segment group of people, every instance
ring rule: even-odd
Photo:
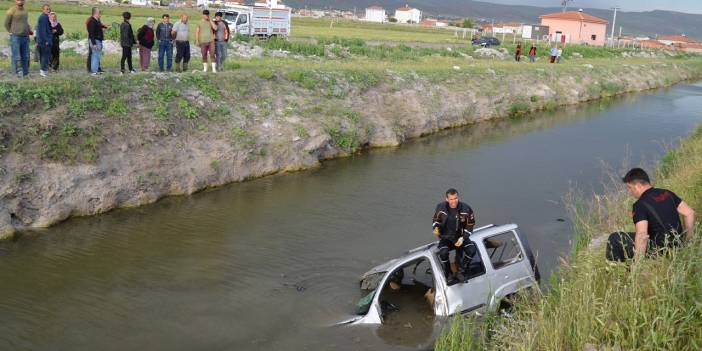
[[[59,37],[65,32],[58,20],[56,13],[51,11],[51,7],[47,4],[42,5],[42,12],[38,19],[35,30],[32,29],[28,21],[28,12],[24,6],[24,0],[15,0],[15,6],[8,9],[4,23],[4,27],[10,34],[11,56],[11,68],[14,73],[26,77],[29,73],[30,49],[30,36],[34,35],[35,43],[40,64],[40,76],[45,77],[50,68],[58,71],[60,59]]]
[[[562,54],[562,48],[553,45],[550,50],[550,63],[560,63],[561,58]],[[534,43],[532,43],[528,53],[529,61],[532,63],[536,61],[536,54],[537,48]],[[520,63],[522,54],[522,44],[518,43],[515,50],[515,61]]]
[[[122,48],[122,55],[120,61],[120,68],[122,73],[135,72],[132,59],[132,51],[137,47],[139,54],[139,63],[142,71],[148,71],[151,63],[151,52],[158,41],[158,53],[157,58],[159,71],[173,71],[173,50],[175,46],[175,72],[187,72],[191,56],[190,41],[189,16],[183,13],[175,24],[171,23],[169,14],[162,15],[162,20],[154,30],[155,20],[152,16],[146,19],[145,24],[138,29],[135,36],[131,23],[131,12],[123,12],[123,21],[120,26],[120,44]],[[203,72],[207,72],[210,63],[212,72],[223,71],[226,58],[227,47],[230,36],[229,24],[224,20],[222,12],[217,12],[214,19],[210,18],[210,11],[205,9],[202,13],[202,20],[196,23],[195,45],[200,46],[202,56]],[[100,12],[98,8],[93,8],[93,13],[87,24],[90,44],[88,70],[93,74],[101,74],[100,60],[102,49],[103,32],[106,27],[100,22]]]
[[[632,218],[636,232],[615,232],[609,236],[606,249],[607,260],[622,262],[639,257],[654,257],[692,240],[692,236],[695,228],[695,214],[693,209],[672,191],[653,187],[647,173],[642,168],[632,168],[622,179],[630,195],[637,200],[633,205]],[[458,191],[454,189],[450,189],[445,192],[446,198],[436,206],[432,219],[433,234],[440,239],[437,248],[440,261],[449,285],[465,280],[470,263],[477,252],[475,244],[470,239],[475,223],[475,216],[471,207],[460,201]],[[452,271],[449,256],[451,250],[455,250],[456,274]]]
[[[154,30],[155,21],[153,17],[147,18],[146,23],[136,31],[136,36],[131,23],[131,12],[122,13],[123,22],[119,26],[120,33],[119,40],[122,49],[120,64],[121,73],[135,72],[132,59],[133,49],[139,49],[139,64],[142,71],[148,71],[151,63],[151,53],[158,42],[158,66],[160,72],[173,70],[173,50],[175,46],[175,72],[187,72],[190,59],[190,33],[187,14],[183,13],[175,24],[170,23],[170,17],[167,13],[162,16],[162,20]],[[64,31],[56,15],[48,4],[44,4],[34,31],[28,23],[28,12],[24,5],[24,0],[15,0],[15,5],[8,10],[4,22],[5,29],[10,33],[11,55],[11,70],[19,76],[29,76],[30,48],[30,37],[34,36],[36,49],[40,64],[40,76],[46,77],[49,70],[58,71],[60,61],[60,38]],[[221,12],[216,13],[213,20],[208,9],[202,12],[202,20],[196,24],[195,45],[200,47],[202,55],[203,72],[208,72],[208,65],[213,72],[222,71],[226,60],[230,29]],[[108,27],[101,22],[101,10],[95,6],[85,23],[88,34],[88,54],[86,64],[87,71],[94,75],[103,73],[101,62],[103,55],[104,32]]]

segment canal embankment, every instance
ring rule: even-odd
[[[605,260],[605,241],[608,233],[619,231],[632,231],[631,212],[633,201],[619,181],[619,176],[613,175],[611,183],[607,184],[608,191],[591,197],[571,196],[569,201],[574,227],[574,247],[570,257],[562,258],[559,273],[552,275],[545,293],[522,297],[511,315],[489,317],[487,323],[480,324],[471,319],[457,318],[437,342],[437,350],[464,350],[468,344],[475,349],[494,350],[697,350],[702,343],[702,311],[698,305],[702,291],[699,278],[702,267],[699,257],[702,253],[702,231],[697,230],[692,241],[668,256],[627,263],[613,263]],[[699,213],[702,203],[702,125],[676,148],[665,154],[661,160],[654,179],[654,186],[673,190]]]
[[[140,206],[170,195],[187,195],[207,188],[281,172],[317,167],[322,160],[347,156],[367,148],[400,146],[404,141],[447,129],[504,117],[518,118],[531,111],[556,108],[626,93],[658,88],[702,77],[702,61],[698,58],[638,59],[620,60],[575,60],[565,65],[493,63],[484,61],[439,69],[414,69],[406,65],[370,69],[366,67],[322,70],[306,67],[242,69],[216,75],[184,75],[142,74],[96,78],[62,73],[46,80],[3,80],[0,84],[2,100],[0,127],[0,237],[9,238],[18,230],[48,226],[74,216],[94,215],[116,208]]]

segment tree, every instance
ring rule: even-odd
[[[388,22],[395,23],[399,22],[398,21],[395,17],[389,17],[388,20]]]
[[[474,26],[474,24],[472,20],[468,19],[464,19],[460,27],[465,28],[473,28]]]

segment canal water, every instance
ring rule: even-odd
[[[352,314],[361,295],[357,277],[373,266],[433,239],[429,228],[432,211],[448,187],[458,188],[462,199],[474,208],[478,225],[517,223],[529,239],[543,274],[551,272],[559,255],[569,252],[571,232],[562,197],[574,188],[586,193],[600,190],[608,166],[619,172],[624,164],[652,166],[671,144],[690,133],[702,119],[702,84],[683,84],[674,87],[521,118],[484,123],[412,141],[399,148],[375,150],[354,157],[326,162],[318,169],[235,184],[185,197],[172,197],[142,208],[115,211],[98,217],[73,219],[47,230],[24,234],[15,241],[0,243],[0,350],[406,350],[430,348],[439,328],[425,307],[399,306],[402,311],[414,311],[381,327],[329,327]]]

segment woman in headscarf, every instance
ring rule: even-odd
[[[137,41],[139,45],[140,64],[142,71],[148,71],[150,63],[151,57],[151,51],[154,45],[154,41],[155,37],[153,28],[155,21],[153,17],[149,17],[146,21],[145,25],[140,28],[137,33]]]
[[[52,38],[53,39],[51,51],[51,56],[49,62],[49,66],[55,71],[59,70],[60,46],[60,36],[64,34],[64,30],[58,20],[55,12],[50,12],[49,17],[51,31],[53,35]]]

